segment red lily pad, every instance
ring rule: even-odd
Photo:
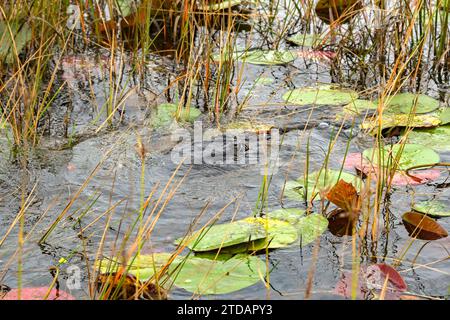
[[[31,287],[27,288],[22,288],[20,291],[20,300],[43,300],[47,293],[49,289],[48,287]],[[47,300],[77,300],[72,295],[61,290],[51,289],[49,296],[48,295]],[[1,299],[6,300],[19,300],[19,289],[13,289],[6,293],[6,295]]]
[[[396,171],[391,181],[392,185],[400,186],[411,185],[418,185],[427,183],[435,180],[440,177],[441,171],[437,169],[429,169],[412,172],[411,171],[409,176],[403,171]],[[371,175],[372,179],[376,180],[378,176],[378,167],[371,164],[363,158],[361,153],[349,153],[344,162],[344,169],[355,169],[360,172],[367,176]]]

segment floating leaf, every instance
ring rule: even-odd
[[[293,43],[299,46],[312,47],[316,47],[314,46],[329,44],[330,42],[330,38],[323,39],[320,34],[307,34],[299,33],[287,38],[288,41]]]
[[[360,0],[319,0],[315,8],[315,11],[318,17],[327,24],[331,24],[332,21],[336,21],[340,23],[348,23],[355,14],[361,9],[362,5]]]
[[[200,10],[207,11],[222,11],[226,9],[232,8],[240,5],[248,1],[246,0],[227,0],[217,3],[213,3],[206,5],[201,5],[197,8]]]
[[[281,209],[273,211],[267,214],[269,217],[280,220],[285,221],[292,225],[297,231],[298,237],[301,245],[305,246],[312,242],[324,232],[326,231],[328,224],[327,219],[321,215],[317,214],[310,214],[305,216],[305,210],[292,208],[287,209]]]
[[[22,300],[44,300],[44,299],[49,291],[49,287],[31,287],[27,288],[20,288],[20,296],[19,293],[19,289],[13,289],[6,293],[1,300],[17,300],[20,298]],[[71,295],[61,290],[56,290],[58,289],[52,288],[46,300],[77,300]]]
[[[251,217],[243,220],[243,221],[260,226],[266,231],[266,238],[253,241],[251,243],[247,242],[222,249],[220,253],[238,253],[253,252],[268,249],[272,249],[285,247],[296,241],[298,237],[296,229],[292,225],[287,222],[270,218],[255,218]]]
[[[327,85],[316,87],[306,87],[293,90],[288,92],[283,95],[283,99],[288,102],[293,104],[302,105],[345,105],[358,98],[358,95],[355,91],[339,89],[335,87]]]
[[[209,251],[227,247],[260,239],[266,238],[267,233],[262,225],[253,223],[243,220],[223,224],[214,225],[198,231],[186,240],[180,239],[176,241],[177,244],[182,241],[187,244],[188,247],[194,251]]]
[[[403,186],[406,185],[417,185],[427,183],[436,180],[441,174],[440,170],[434,169],[426,169],[428,170],[410,171],[409,176],[403,171],[396,171],[390,182],[393,185]],[[361,153],[351,153],[347,155],[344,164],[344,169],[355,169],[359,172],[366,176],[371,175],[371,178],[376,181],[378,178],[378,167],[370,163],[370,161],[363,158]],[[382,172],[381,176],[385,175],[385,172]]]
[[[331,233],[336,236],[341,237],[345,235],[349,235],[349,236],[353,235],[354,231],[354,224],[356,220],[354,215],[350,215],[349,213],[342,209],[338,208],[330,212],[328,219],[328,228]]]
[[[382,125],[381,129],[384,130],[389,128],[400,127],[425,128],[430,127],[434,127],[438,126],[441,122],[437,114],[429,114],[415,115],[415,116],[407,114],[395,114],[387,113],[382,115]],[[367,118],[360,125],[361,129],[366,129],[376,134],[379,124],[378,116],[375,117]]]
[[[406,212],[402,217],[403,223],[408,232],[411,237],[415,237],[422,240],[435,240],[447,237],[448,235],[447,231],[433,219],[423,214],[415,212]]]
[[[119,272],[122,267],[124,272],[126,272],[131,275],[138,277],[140,280],[145,281],[151,278],[155,273],[160,271],[164,266],[168,265],[170,261],[175,264],[180,262],[179,257],[171,258],[174,256],[169,253],[152,253],[154,254],[143,255],[139,255],[127,262],[125,266],[121,261],[114,257],[106,258],[96,261],[95,264],[96,269],[102,274],[107,274]]]
[[[283,50],[285,51],[271,50],[266,51],[262,50],[251,50],[253,51],[248,51],[243,55],[240,58],[241,61],[246,62],[251,64],[262,65],[281,65],[289,63],[295,60],[297,57],[295,53],[291,51]]]
[[[6,63],[12,63],[15,58],[15,50],[19,55],[23,49],[28,42],[32,39],[32,33],[31,29],[27,23],[21,23],[17,21],[10,21],[8,26],[8,22],[0,20],[0,60],[5,59]],[[13,36],[14,40],[12,42],[11,32]]]
[[[329,190],[341,179],[354,185],[357,190],[359,190],[361,186],[361,179],[349,173],[328,169],[330,170],[324,170],[316,171],[308,175],[307,179],[300,178],[295,181],[288,181],[286,182],[284,194],[288,197],[296,200],[305,201],[305,197],[307,201],[314,200],[320,199],[322,192],[326,192]]]
[[[380,162],[383,167],[392,167],[396,163],[398,170],[406,170],[414,166],[418,166],[423,165],[437,163],[440,161],[439,155],[431,149],[418,144],[395,144],[394,146],[383,149],[381,153],[381,160],[379,160],[379,152],[378,148],[370,148],[363,151],[364,160],[371,162],[376,167]]]
[[[284,247],[294,242],[297,238],[297,230],[288,223],[284,221],[268,218],[247,218],[243,220],[253,224],[258,224],[266,230],[267,234],[266,240],[269,248],[279,248]],[[266,248],[267,246],[262,247]]]
[[[175,285],[195,294],[202,295],[231,293],[251,286],[263,280],[266,273],[266,265],[262,260],[256,257],[242,254],[225,261],[212,260],[194,257],[188,257],[183,264],[180,265],[179,272],[174,268],[170,270],[173,275]]]
[[[328,220],[323,216],[319,214],[310,214],[305,217],[299,220],[297,224],[294,225],[297,229],[298,232],[299,242],[302,247],[307,245],[315,241],[319,237],[327,230],[328,224]]]
[[[293,208],[288,208],[286,209],[280,209],[269,212],[267,215],[269,218],[274,219],[282,220],[294,225],[298,223],[300,219],[301,219],[305,217],[305,210],[301,209]]]
[[[360,207],[360,198],[355,188],[352,183],[349,183],[341,179],[337,184],[333,186],[326,196],[328,200],[346,212],[353,212],[358,211],[359,213]]]
[[[373,102],[369,100],[356,99],[356,100],[351,101],[350,103],[343,107],[343,108],[344,113],[355,115],[359,115],[364,114],[371,110],[377,110],[378,105]]]
[[[450,125],[427,129],[423,129],[411,131],[408,135],[408,143],[424,145],[437,151],[450,151]]]
[[[450,107],[447,107],[441,111],[439,115],[441,123],[441,125],[445,125],[450,123]]]
[[[386,112],[395,113],[400,112],[406,114],[412,113],[419,114],[428,113],[437,110],[439,107],[439,101],[433,98],[426,95],[409,93],[402,93],[389,97],[385,97],[385,107]]]
[[[425,214],[428,216],[439,218],[440,217],[450,217],[450,211],[448,207],[445,203],[435,200],[432,200],[428,201],[421,201],[414,204],[412,208],[414,211]]]
[[[157,108],[156,116],[152,121],[153,126],[157,127],[169,125],[171,123],[176,119],[176,115],[178,110],[178,105],[169,103],[163,103],[165,104],[160,104]],[[192,107],[188,108],[184,108],[180,111],[179,118],[180,121],[189,122],[194,122],[196,118],[197,118],[201,115],[201,111],[199,109]]]

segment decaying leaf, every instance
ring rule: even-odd
[[[115,272],[113,273],[99,274],[97,278],[97,290],[107,296],[102,298],[126,300],[138,298],[149,300],[167,300],[167,292],[162,287],[158,286],[151,282],[141,282],[133,274],[128,274],[124,275],[123,273]]]
[[[357,220],[354,216],[349,215],[345,210],[339,208],[330,212],[328,216],[328,228],[331,233],[336,236],[341,237],[346,235],[350,236],[353,235],[355,229],[354,226]]]
[[[433,219],[423,214],[415,212],[406,212],[402,217],[403,223],[406,229],[411,237],[415,237],[422,240],[435,240],[447,237],[448,235],[447,231],[439,224]]]
[[[327,195],[327,199],[337,206],[345,211],[350,213],[355,212],[360,212],[360,204],[361,200],[355,188],[352,184],[340,179],[336,185],[331,188]]]

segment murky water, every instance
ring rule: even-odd
[[[122,82],[123,92],[131,90],[122,107],[124,111],[115,113],[113,129],[94,132],[106,119],[106,111],[102,108],[109,93],[109,79],[105,70],[109,56],[90,54],[72,54],[64,60],[58,78],[67,83],[54,104],[47,119],[49,131],[42,137],[41,146],[30,153],[26,171],[13,157],[7,137],[0,135],[0,237],[4,236],[20,210],[22,187],[31,198],[25,213],[25,232],[31,232],[24,249],[22,281],[24,286],[46,286],[53,280],[48,269],[64,257],[70,261],[61,268],[64,279],[66,265],[76,265],[82,269],[82,288],[86,288],[87,274],[84,256],[94,259],[107,219],[106,211],[116,204],[108,231],[105,252],[109,250],[117,232],[133,222],[140,203],[142,163],[135,149],[139,136],[147,147],[144,186],[146,195],[157,185],[155,200],[179,164],[172,162],[172,150],[178,143],[172,140],[171,129],[153,130],[149,125],[152,108],[167,96],[156,97],[176,75],[175,62],[169,57],[153,56],[142,79],[130,78],[129,66],[125,65]],[[294,63],[284,66],[244,66],[244,83],[236,99],[242,102],[252,90],[252,94],[238,118],[270,123],[285,131],[280,149],[280,165],[270,184],[268,200],[268,210],[284,207],[304,207],[297,202],[279,199],[285,179],[295,179],[303,173],[306,160],[306,140],[310,140],[310,171],[321,168],[328,146],[342,124],[334,119],[340,108],[323,106],[312,111],[301,107],[280,105],[282,94],[291,88],[331,82],[330,67],[327,63],[297,59]],[[235,213],[237,219],[252,215],[263,178],[263,164],[222,165],[206,164],[181,165],[174,178],[186,177],[160,217],[151,238],[144,250],[149,253],[175,250],[174,240],[184,235],[192,222],[208,203],[208,208],[199,222],[199,227],[231,202],[219,221],[229,221]],[[274,250],[269,256],[272,288],[268,291],[262,283],[229,295],[213,296],[207,298],[261,299],[302,299],[312,261],[313,245],[296,247]],[[447,178],[445,174],[436,182],[416,187],[395,187],[390,198],[389,222],[381,221],[382,232],[377,244],[369,242],[363,250],[361,262],[392,262],[408,244],[409,238],[402,224],[401,215],[408,210],[413,197],[420,200],[433,194],[450,205],[449,189],[436,187]],[[450,262],[441,259],[448,257],[449,240],[444,239],[427,244],[416,260],[415,268],[411,270],[411,264],[424,242],[416,240],[407,252],[400,267],[411,292],[428,295],[442,296],[448,293]],[[313,286],[314,297],[339,299],[332,291],[343,270],[351,270],[351,238],[334,236],[327,231],[321,239]],[[14,227],[1,247],[0,265],[8,269],[2,282],[12,287],[17,285],[17,258],[8,263],[17,248],[18,227]],[[43,246],[38,246],[37,241],[65,207],[102,160],[101,164],[86,187]],[[347,125],[337,139],[329,159],[329,167],[339,169],[352,129]],[[371,138],[355,131],[350,144],[350,152],[362,151],[373,144]],[[252,38],[256,47],[261,40],[256,32],[251,33],[242,32],[239,41]],[[174,299],[191,297],[191,293],[175,288],[169,296]],[[82,300],[88,297],[86,289],[73,290],[65,289]],[[260,75],[274,79],[271,83],[252,86]],[[205,131],[212,126],[208,113],[201,115]],[[441,225],[449,231],[450,220],[440,219]],[[443,161],[450,159],[450,154],[441,154]],[[201,101],[194,101],[193,105],[203,107]],[[86,238],[78,236],[82,227]],[[231,143],[224,148],[236,148]],[[437,95],[432,89],[429,95]]]

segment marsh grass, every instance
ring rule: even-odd
[[[65,53],[90,48],[109,51],[107,100],[102,110],[106,113],[105,121],[99,123],[96,133],[105,127],[111,127],[116,114],[130,94],[122,83],[124,57],[129,56],[132,64],[132,74],[143,73],[150,54],[170,54],[178,65],[178,73],[165,91],[175,97],[178,107],[177,117],[197,101],[201,101],[212,122],[219,127],[223,117],[233,110],[237,114],[245,108],[245,103],[236,104],[235,99],[243,83],[245,64],[235,63],[234,54],[237,48],[238,26],[249,19],[253,21],[251,28],[262,35],[264,46],[271,49],[281,49],[284,38],[296,32],[321,33],[332,42],[338,58],[333,60],[331,74],[334,82],[357,88],[361,91],[378,98],[377,120],[378,130],[374,143],[380,159],[387,143],[382,131],[384,109],[389,96],[402,91],[422,92],[429,88],[431,79],[441,85],[449,82],[450,53],[449,16],[450,1],[437,0],[404,1],[366,1],[374,10],[368,11],[366,6],[356,10],[350,9],[339,18],[326,25],[315,17],[313,1],[292,1],[272,0],[255,2],[259,10],[247,12],[234,11],[230,8],[216,12],[198,10],[209,3],[205,0],[196,1],[178,0],[170,1],[141,0],[133,13],[124,17],[116,2],[108,0],[99,3],[92,0],[75,2],[80,6],[80,30],[66,27],[68,1],[21,0],[3,2],[0,6],[0,19],[7,27],[10,39],[14,23],[28,24],[33,38],[20,51],[14,41],[11,47],[12,63],[3,61],[0,70],[0,126],[12,134],[12,147],[22,159],[25,171],[28,149],[37,145],[43,133],[42,120],[45,114],[52,112],[53,102],[67,84],[56,81],[58,68]],[[175,172],[163,188],[160,197],[154,198],[157,186],[149,193],[145,192],[145,148],[138,137],[137,146],[141,161],[139,208],[135,221],[122,238],[117,237],[108,255],[122,257],[125,265],[139,255],[143,246],[148,242],[159,218],[184,179],[175,182]],[[362,222],[352,238],[353,295],[355,299],[360,260],[364,247],[370,242],[375,249],[380,233],[378,226],[381,219],[389,220],[387,201],[391,192],[393,176],[398,167],[399,153],[397,159],[390,159],[388,168],[381,167],[381,160],[377,169],[384,174],[376,178],[375,188],[371,187],[374,177],[368,176],[363,189]],[[20,288],[22,248],[30,235],[23,232],[25,214],[34,194],[35,185],[29,192],[22,191],[20,211],[0,241],[0,248],[15,227],[19,225],[18,248],[8,265],[17,259],[19,284]],[[86,264],[89,271],[89,293],[92,298],[110,299],[119,298],[126,279],[126,269],[122,270],[115,281],[119,284],[114,291],[105,285],[97,294],[96,271],[86,253]],[[45,243],[59,224],[65,218],[100,167],[100,163],[51,224],[46,227],[39,240],[40,245]],[[89,228],[106,218],[106,225],[94,260],[98,260],[106,249],[106,233],[117,202],[79,231],[84,237]],[[259,215],[266,210],[271,177],[264,175],[254,212]],[[311,165],[309,137],[297,147],[306,154],[304,174],[307,180]],[[327,147],[323,169],[328,169],[328,161],[344,122]],[[315,265],[315,259],[311,265],[305,299],[311,296]],[[167,265],[150,280],[158,288],[168,269]],[[93,199],[76,219],[81,220],[97,199]],[[356,14],[362,16],[343,25],[341,21]],[[171,261],[183,251],[185,247],[179,247],[173,254]],[[134,298],[141,296],[145,286],[137,288]],[[318,257],[320,243],[315,243],[314,257]],[[221,58],[219,62],[214,62],[211,57],[217,52]],[[321,202],[321,210],[324,215],[329,204]],[[400,264],[409,246],[400,255],[396,264]],[[2,35],[0,43],[8,41],[8,35]],[[315,109],[311,108],[307,123],[312,117]],[[312,203],[306,203],[307,208],[312,211]],[[104,14],[107,7],[110,19]],[[385,287],[380,297],[384,297]]]

